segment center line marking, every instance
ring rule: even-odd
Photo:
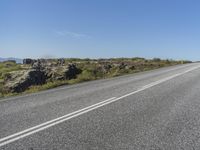
[[[114,102],[124,98],[135,94],[145,90],[162,83],[172,79],[176,77],[180,76],[194,70],[200,68],[200,66],[198,66],[190,69],[181,73],[178,73],[174,75],[159,80],[151,83],[142,87],[142,88],[135,91],[122,96],[117,98],[115,97],[113,97],[109,99],[103,101],[92,105],[76,111],[60,117],[46,122],[38,125],[16,133],[6,137],[0,139],[0,147],[1,147],[8,144],[18,140],[24,138],[28,136],[46,129],[61,123],[73,118],[77,117],[81,115],[96,109]]]

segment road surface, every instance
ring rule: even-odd
[[[126,149],[135,150],[150,150],[166,150],[189,150],[200,149],[200,63],[193,63],[191,64],[179,65],[131,75],[127,75],[110,79],[100,80],[69,86],[65,86],[35,94],[5,99],[0,101],[0,149],[5,150],[100,150],[128,150]]]

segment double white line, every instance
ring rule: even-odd
[[[198,66],[190,69],[181,73],[176,74],[172,76],[162,79],[144,86],[141,88],[135,91],[122,96],[117,98],[115,97],[113,97],[111,98],[95,104],[84,108],[79,110],[63,116],[46,122],[36,126],[30,128],[22,131],[0,139],[0,147],[1,147],[8,144],[23,138],[28,136],[46,129],[71,119],[86,113],[99,108],[124,98],[135,94],[140,92],[157,85],[167,81],[176,77],[184,74],[196,69],[200,67],[200,66]]]

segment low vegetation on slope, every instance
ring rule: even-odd
[[[124,58],[102,59],[81,59],[71,58],[69,59],[41,59],[37,60],[29,59],[25,59],[22,64],[17,64],[13,61],[9,61],[0,63],[0,97],[2,97],[24,93],[30,93],[68,84],[80,83],[81,82],[99,79],[113,77],[133,73],[154,69],[162,67],[180,64],[189,63],[189,61],[162,60],[158,58],[150,59],[152,60],[141,58]]]

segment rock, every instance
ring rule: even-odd
[[[65,63],[65,59],[61,58],[57,60],[57,64],[63,66]]]
[[[45,75],[46,73],[47,81],[49,81],[64,80],[65,78],[65,72],[66,68],[62,67],[48,67],[44,69]]]
[[[122,62],[119,66],[120,71],[121,69],[125,69],[127,65],[128,64],[126,64]]]
[[[30,69],[31,70],[19,71],[11,72],[5,79],[5,83],[4,90],[11,92],[17,92],[17,93],[25,91],[29,87],[33,85],[41,85],[45,83],[46,81],[45,72],[44,72],[40,70]]]
[[[64,80],[67,80],[74,79],[78,76],[77,75],[81,73],[81,70],[77,68],[75,64],[70,64],[66,67],[67,66],[52,67],[48,67],[44,69],[44,71],[46,75],[48,81]]]
[[[32,68],[36,70],[43,70],[44,69],[43,66],[40,61],[37,61],[32,64]]]
[[[33,65],[31,69],[26,70],[18,71],[11,72],[7,74],[4,80],[4,91],[13,92],[13,93],[18,92],[16,93],[22,92],[28,89],[30,86],[35,85],[41,85],[49,81],[66,80],[74,79],[78,76],[77,75],[81,73],[81,70],[77,68],[75,64],[69,64],[68,66],[52,67],[44,66],[44,62],[37,60]]]
[[[106,73],[108,73],[112,67],[113,66],[109,64],[105,64],[101,66],[102,70],[101,68],[101,72]]]
[[[25,64],[32,65],[35,61],[36,63],[36,60],[28,58],[27,59],[23,59],[23,64]]]
[[[133,65],[128,68],[132,70],[136,69],[137,68]]]
[[[81,73],[82,71],[81,70],[77,68],[75,64],[69,64],[65,71],[65,79],[71,80],[69,79],[75,79],[77,75]]]

